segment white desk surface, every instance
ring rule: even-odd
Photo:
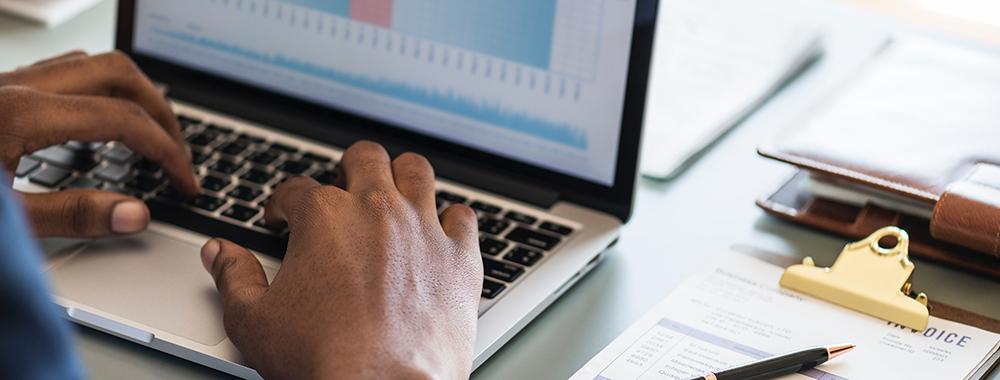
[[[606,261],[530,324],[472,376],[477,379],[555,379],[568,377],[683,279],[700,269],[706,261],[735,244],[747,244],[795,256],[814,255],[820,263],[830,263],[846,240],[784,223],[764,215],[754,204],[755,198],[772,190],[792,173],[791,168],[756,157],[755,147],[789,125],[832,86],[851,71],[851,64],[859,61],[877,37],[889,30],[916,31],[915,27],[897,24],[888,18],[821,1],[773,0],[791,12],[798,12],[802,19],[829,26],[830,48],[826,58],[737,129],[726,136],[681,177],[669,183],[641,180],[633,221],[625,229],[619,245],[613,249]],[[50,30],[0,14],[0,71],[72,49],[100,52],[112,48],[115,0],[108,0],[60,27]],[[192,379],[224,377],[221,373],[84,328],[77,328],[77,345],[92,378],[166,379],[181,378]],[[927,291],[931,298],[1000,319],[1000,283],[919,261],[914,288]],[[972,46],[979,42],[961,41]]]

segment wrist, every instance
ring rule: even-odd
[[[468,379],[471,372],[472,355],[471,351],[464,355],[441,346],[407,350],[382,349],[378,348],[374,350],[359,350],[346,355],[342,351],[325,356],[326,360],[321,360],[316,368],[316,378],[324,379],[331,378],[387,378],[420,380],[439,379],[443,380],[456,379]]]
[[[320,367],[316,374],[316,379],[347,378],[380,379],[385,378],[413,380],[424,380],[457,378],[452,376],[446,376],[441,373],[442,368],[433,366],[429,363],[424,363],[402,360],[380,360],[378,355],[354,359],[340,358]]]

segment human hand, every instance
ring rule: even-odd
[[[89,142],[119,141],[140,155],[160,164],[177,189],[187,195],[195,195],[199,190],[190,160],[190,151],[186,146],[173,112],[161,93],[125,54],[118,52],[89,56],[82,52],[73,52],[9,72],[0,73],[0,162],[10,170],[14,170],[21,156],[72,140]],[[89,237],[132,233],[144,230],[149,221],[149,211],[141,201],[123,194],[93,190],[68,190],[45,194],[22,194],[23,199],[36,234],[40,236]]]
[[[476,214],[466,205],[452,205],[439,217],[436,210],[433,168],[421,155],[404,154],[392,161],[380,145],[361,141],[344,152],[340,168],[341,187],[323,186],[308,177],[291,178],[276,190],[264,213],[268,224],[287,224],[291,235],[282,266],[270,285],[258,260],[241,245],[213,238],[202,249],[202,262],[215,280],[224,308],[224,325],[230,339],[264,378],[467,378],[470,374],[483,271],[478,247]]]

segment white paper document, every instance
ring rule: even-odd
[[[779,287],[778,283],[783,269],[750,256],[734,252],[707,272],[691,278],[623,333],[575,374],[572,379],[586,380],[661,379],[690,379],[711,371],[723,370],[776,355],[813,347],[855,343],[855,350],[811,370],[788,376],[783,379],[967,379],[998,349],[1000,335],[962,324],[931,317],[929,327],[923,332],[911,330]]]
[[[99,3],[102,0],[0,0],[0,12],[5,12],[39,22],[47,26],[52,27],[56,26]]]
[[[656,178],[667,178],[676,174],[689,160],[739,121],[820,53],[820,30],[783,15],[781,10],[761,6],[757,3],[738,0],[679,0],[662,2],[660,6],[644,125],[644,146],[641,160],[642,174]]]

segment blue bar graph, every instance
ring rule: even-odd
[[[546,70],[550,68],[551,52],[556,16],[556,0],[392,0],[387,4],[392,18],[388,27],[397,32],[505,59]],[[373,1],[367,0],[283,0],[289,3],[344,17],[358,18],[358,13],[352,13],[352,2]]]
[[[310,8],[324,12],[334,14],[343,17],[350,17],[350,0],[285,0],[286,2],[304,7]]]
[[[395,0],[393,7],[392,29],[399,32],[518,62],[543,69],[549,70],[556,9],[555,0]]]
[[[253,50],[226,42],[178,31],[158,30],[157,33],[176,40],[257,62],[325,80],[346,85],[415,104],[539,138],[573,148],[586,149],[589,144],[585,132],[568,124],[546,120],[528,115],[522,112],[505,109],[497,105],[487,104],[449,92],[444,93],[399,82],[350,73],[330,67],[320,66],[280,54],[273,54]]]

